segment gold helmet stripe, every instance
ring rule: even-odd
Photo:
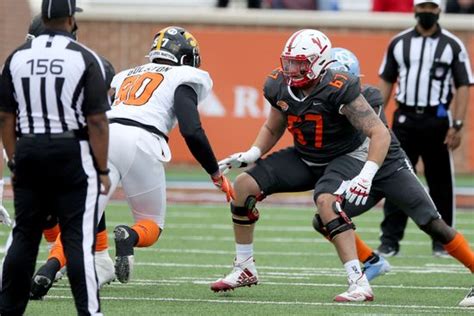
[[[160,33],[157,43],[156,50],[162,49],[161,48],[162,43],[165,33],[170,27],[167,27],[163,29],[160,32]]]

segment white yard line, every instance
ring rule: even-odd
[[[454,266],[449,265],[443,266],[433,266],[425,265],[423,266],[392,266],[392,274],[397,273],[434,274],[464,274],[468,275],[469,273],[462,265]],[[259,271],[266,270],[271,270],[267,273],[279,273],[279,275],[289,275],[291,276],[296,274],[280,272],[283,271],[301,271],[306,274],[298,273],[296,275],[303,275],[307,276],[324,275],[331,273],[337,276],[344,276],[343,269],[338,267],[334,268],[314,267],[293,267],[271,266],[262,266],[258,265],[257,268]],[[197,264],[153,262],[136,262],[134,266],[147,266],[167,268],[216,269],[230,269],[232,264]]]
[[[208,303],[233,304],[247,304],[270,305],[299,306],[329,306],[334,307],[338,306],[343,308],[348,306],[359,307],[378,307],[383,308],[410,309],[414,309],[418,310],[422,309],[431,310],[451,310],[470,311],[470,308],[441,306],[411,305],[393,305],[387,304],[365,303],[344,303],[306,302],[265,301],[251,300],[231,300],[223,298],[221,299],[193,299],[177,298],[155,297],[123,297],[101,296],[101,300],[126,301],[149,301],[172,302]],[[72,296],[52,295],[47,297],[47,299],[72,299]]]

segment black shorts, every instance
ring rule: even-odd
[[[309,166],[303,162],[294,148],[290,147],[274,153],[263,159],[258,160],[255,167],[245,172],[254,178],[265,196],[283,192],[300,192],[314,189],[314,201],[321,194],[325,193],[334,194],[342,194],[341,188],[344,181],[348,181],[358,175],[365,163],[347,155],[338,157],[325,166]],[[378,171],[374,179],[367,203],[363,205],[356,206],[352,203],[345,203],[344,208],[348,216],[355,217],[369,210],[385,197],[403,209],[405,213],[419,225],[424,225],[433,219],[440,217],[431,199],[416,176],[411,170],[408,160],[399,159],[386,162]]]
[[[254,167],[246,171],[257,183],[265,196],[276,193],[289,192],[300,192],[314,189],[315,184],[319,178],[310,167],[303,162],[296,151],[294,147],[289,147],[275,152],[263,159],[259,159]]]

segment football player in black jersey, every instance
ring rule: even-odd
[[[392,172],[387,174],[387,179],[378,182],[376,177],[367,202],[364,206],[356,206],[352,204],[345,205],[344,209],[347,215],[352,218],[370,209],[384,197],[393,203],[398,205],[403,204],[405,213],[416,222],[418,226],[435,240],[441,241],[448,253],[466,266],[472,272],[474,268],[474,254],[462,235],[458,233],[439,218],[427,222],[426,220],[432,218],[431,214],[437,214],[436,207],[413,172],[410,162],[395,134],[391,131],[391,143],[384,164],[379,172],[383,172],[388,162],[392,162],[399,168],[391,168]],[[356,76],[360,75],[359,63],[355,55],[346,49],[340,48],[332,48],[333,59],[337,61],[332,64],[330,68],[346,71]],[[387,125],[387,121],[383,109],[383,100],[381,92],[375,87],[365,84],[362,88],[362,93],[369,103],[379,115],[382,121]],[[359,259],[364,262],[368,256],[374,252],[359,238],[356,242]],[[376,269],[385,270],[382,257],[373,256],[370,272],[366,270],[366,274],[381,272]],[[313,223],[314,229],[327,236],[316,217]],[[460,304],[460,306],[468,306],[469,294]],[[389,193],[396,190],[397,194]]]
[[[294,33],[286,43],[281,56],[281,68],[274,71],[267,79],[264,89],[265,96],[272,106],[268,119],[260,131],[252,148],[248,152],[235,154],[220,163],[223,168],[235,168],[256,161],[256,166],[240,175],[235,182],[236,200],[231,203],[237,254],[233,272],[211,284],[211,290],[220,291],[258,283],[258,277],[253,258],[253,230],[259,214],[254,204],[265,196],[273,193],[301,191],[319,188],[314,197],[322,223],[327,230],[348,273],[349,289],[335,297],[335,301],[365,301],[373,299],[373,294],[367,278],[361,269],[355,248],[354,226],[341,208],[339,195],[347,189],[347,202],[365,205],[373,178],[384,161],[390,142],[390,133],[364,98],[360,92],[359,78],[344,72],[333,71],[327,68],[331,62],[331,43],[327,36],[316,30],[305,29]],[[285,127],[293,134],[294,146],[274,153],[263,159],[256,160],[272,148],[284,133]],[[337,160],[358,149],[368,136],[371,140],[368,150],[368,158],[361,166],[350,159],[346,161]],[[342,173],[335,177],[326,177],[326,170],[331,167],[342,168]],[[361,171],[349,177],[345,174],[348,169]],[[342,188],[341,182],[352,178],[347,188]]]
[[[454,231],[443,229],[443,223],[423,189],[419,184],[413,185],[414,176],[404,158],[403,152],[394,148],[397,144],[392,142],[389,131],[361,94],[358,77],[346,72],[327,69],[332,60],[330,56],[331,43],[325,35],[315,30],[301,30],[292,35],[285,46],[282,55],[282,68],[274,71],[267,79],[264,90],[265,96],[273,107],[252,148],[246,152],[234,154],[220,162],[222,169],[238,168],[256,162],[255,166],[238,177],[235,183],[236,199],[231,205],[236,245],[236,259],[231,273],[210,285],[213,291],[223,291],[257,283],[258,277],[253,257],[253,233],[258,214],[255,204],[267,195],[279,192],[290,192],[314,189],[314,199],[317,206],[316,222],[334,244],[348,274],[349,290],[335,297],[335,301],[365,301],[373,299],[373,294],[366,277],[361,271],[354,247],[354,227],[350,219],[342,209],[341,202],[345,196],[345,209],[356,215],[366,210],[383,196],[399,201],[407,209],[425,208],[424,212],[413,212],[412,216],[422,229],[433,234],[446,243],[458,239],[453,245],[453,253],[463,249],[465,257],[453,255],[469,267],[469,256],[472,252],[462,236]],[[263,159],[259,159],[261,155],[267,153],[283,134],[285,127],[294,135],[294,146],[274,153]],[[413,177],[407,183],[413,184],[401,190],[399,185],[389,185],[391,177],[397,171],[404,178]],[[364,94],[372,99],[375,94],[373,90],[367,90]],[[404,199],[407,194],[417,198]]]

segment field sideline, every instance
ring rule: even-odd
[[[311,208],[277,207],[261,203],[261,218],[257,228],[255,246],[257,266],[260,276],[260,285],[250,288],[243,288],[223,294],[215,294],[209,290],[209,283],[230,271],[234,252],[232,232],[228,208],[224,203],[217,205],[169,204],[166,227],[159,242],[150,248],[136,250],[136,267],[132,282],[125,284],[114,282],[101,291],[102,307],[105,315],[129,315],[133,314],[152,315],[162,314],[171,315],[237,315],[246,314],[251,315],[378,314],[436,314],[453,315],[472,314],[473,309],[457,307],[457,303],[462,299],[474,282],[472,275],[453,259],[432,258],[429,239],[411,223],[406,232],[400,255],[390,260],[393,267],[392,272],[372,281],[376,301],[369,303],[337,304],[332,302],[333,296],[346,289],[344,272],[332,246],[324,239],[313,232],[310,225],[313,212]],[[56,284],[44,301],[30,303],[25,315],[75,315],[73,303],[67,280],[63,279]],[[380,210],[374,210],[355,219],[359,233],[372,246],[378,246],[378,226],[382,217]],[[107,210],[107,225],[110,233],[115,225],[130,222],[131,218],[126,203],[113,201]],[[474,210],[458,212],[457,227],[473,244],[474,238]],[[2,225],[0,229],[1,244],[5,243],[8,229]],[[39,261],[46,259],[46,246],[42,244]],[[12,204],[7,202],[6,207],[11,210]],[[114,240],[109,238],[112,249]]]

